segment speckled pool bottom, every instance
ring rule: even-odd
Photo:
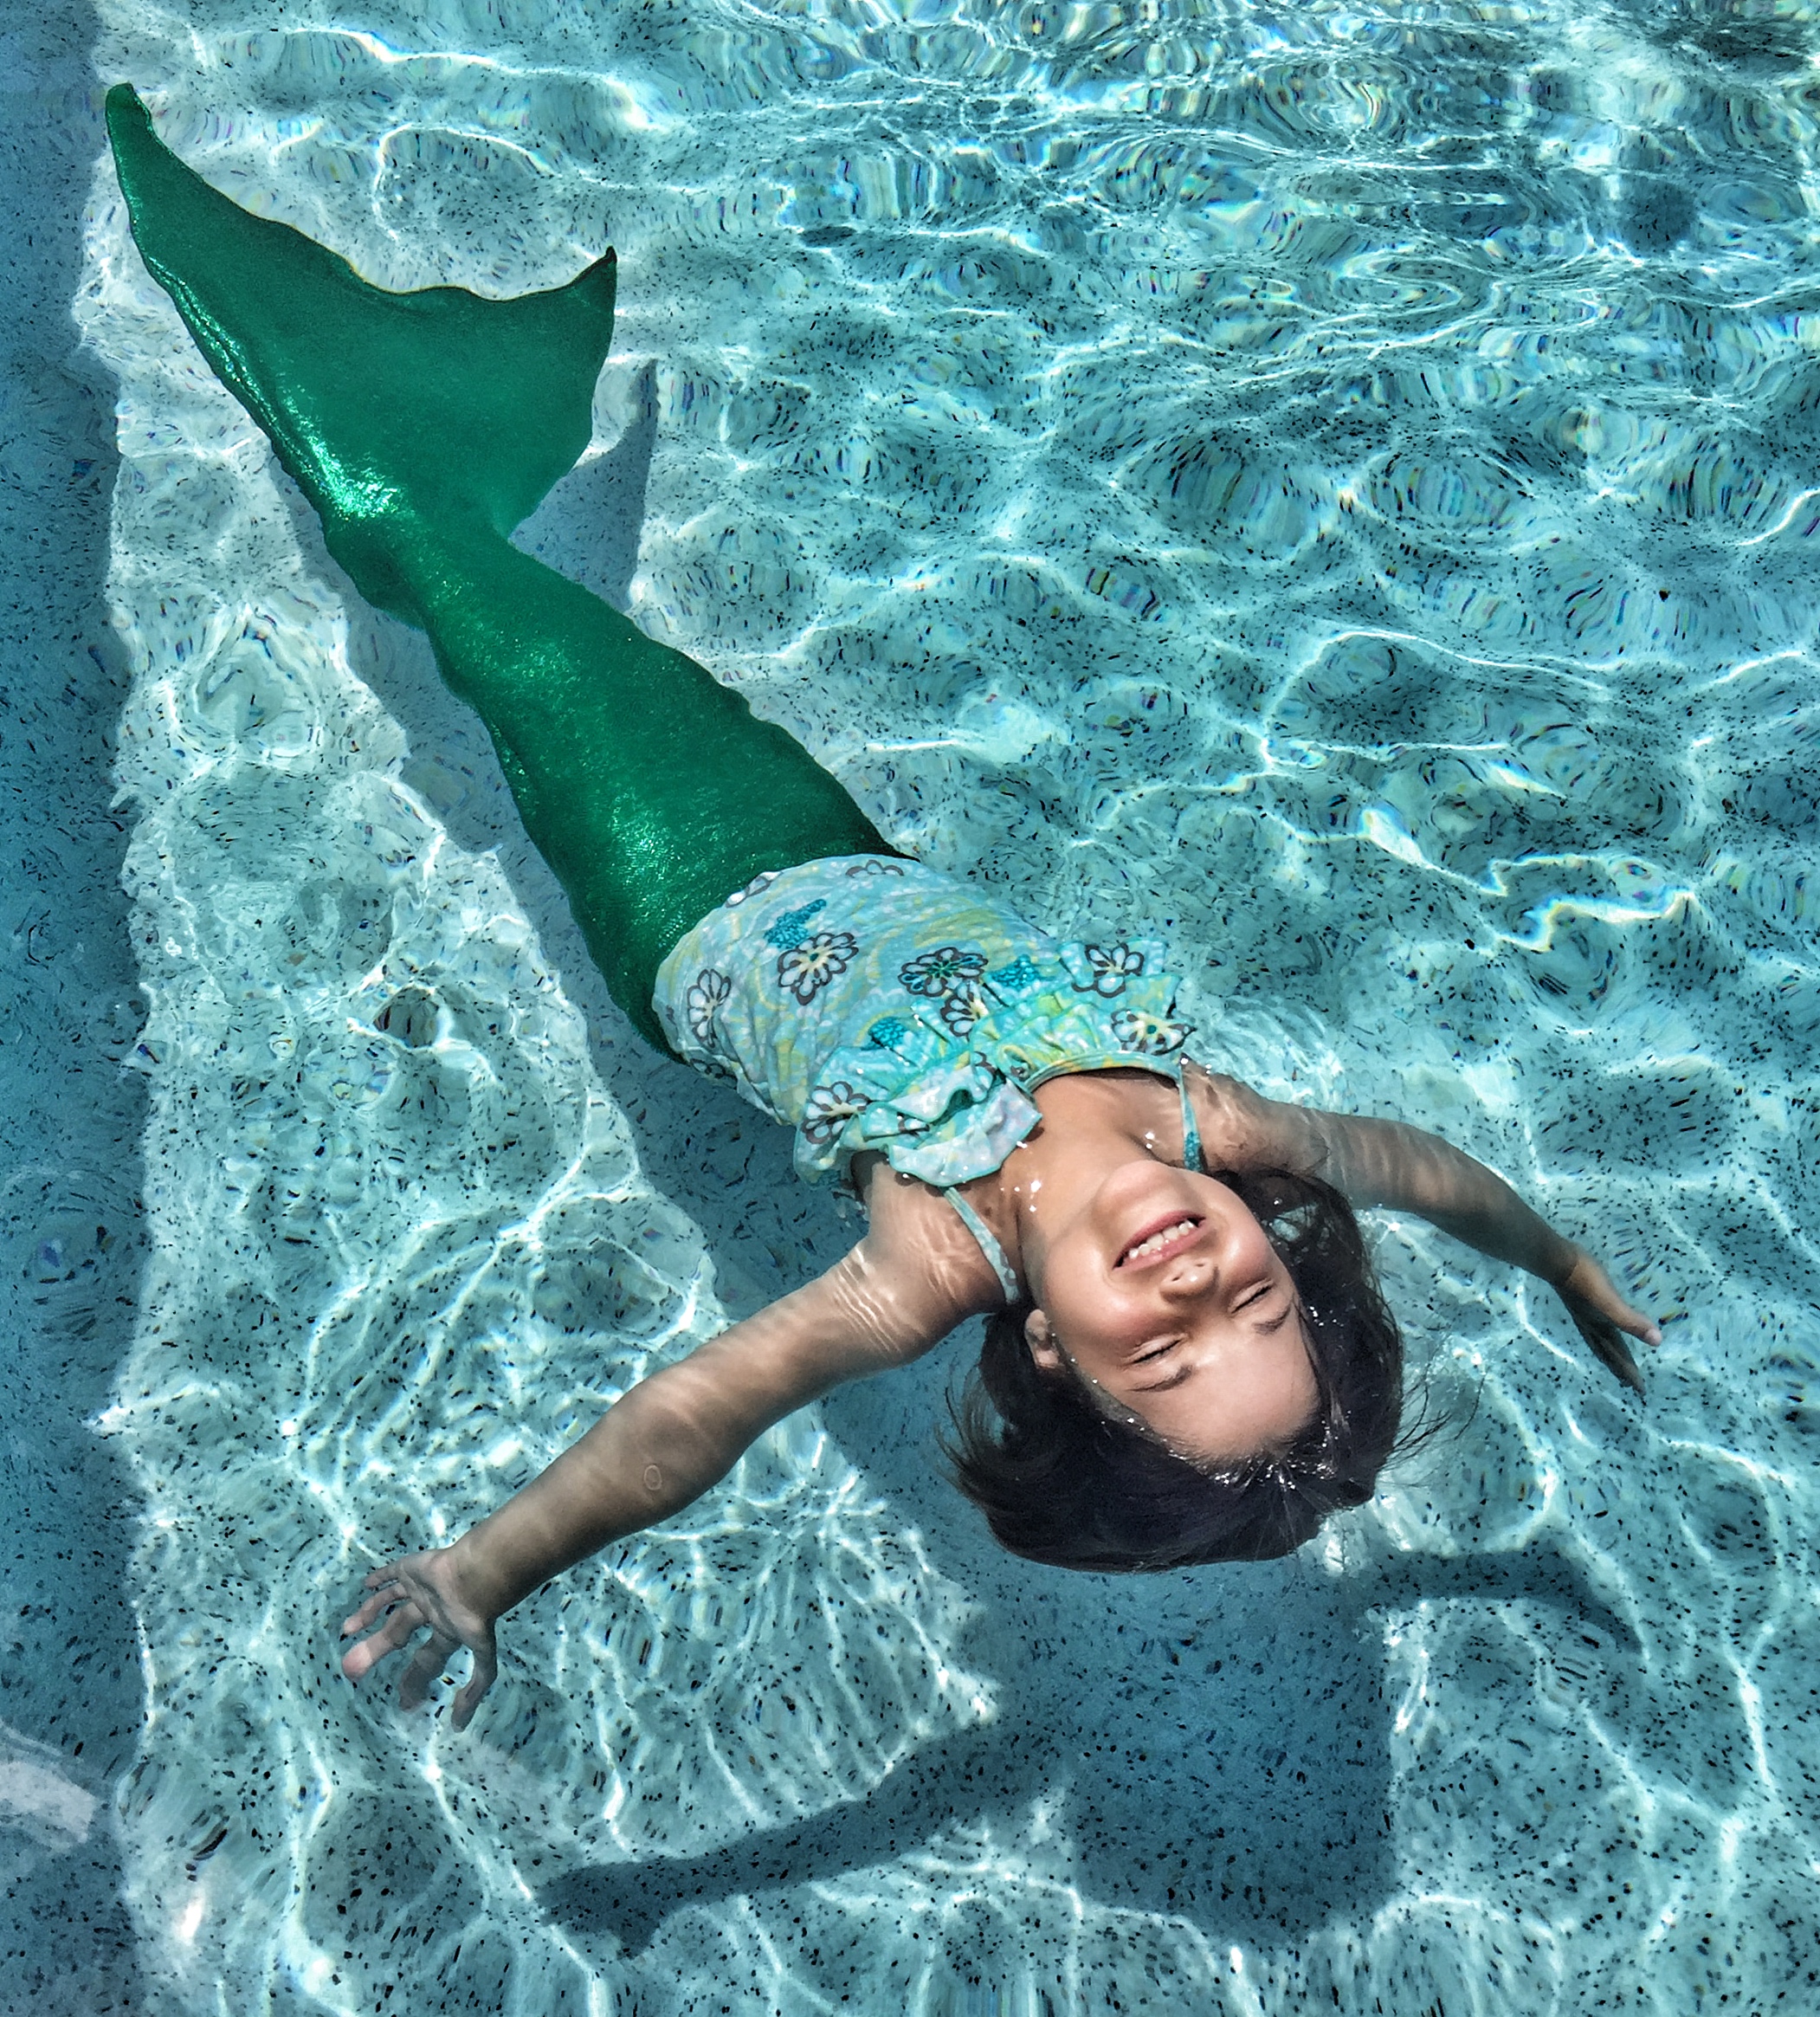
[[[1274,1092],[1414,1119],[1498,1165],[1670,1323],[1641,1409],[1593,1367],[1549,1297],[1414,1225],[1380,1225],[1384,1270],[1436,1399],[1473,1419],[1293,1562],[1118,1584],[997,1558],[931,1458],[946,1358],[793,1419],[688,1516],[555,1584],[507,1623],[501,1685],[463,1739],[339,1680],[332,1632],[377,1555],[459,1529],[558,1450],[642,1369],[833,1256],[849,1232],[728,1096],[649,1057],[612,1018],[505,805],[488,752],[406,636],[351,603],[255,430],[205,371],[132,251],[108,169],[98,170],[79,320],[122,386],[111,593],[137,675],[119,739],[145,1027],[152,1269],[106,1427],[145,1493],[134,1588],[152,1708],[119,1812],[153,2009],[1100,2013],[1803,2007],[1815,1969],[1812,1186],[1811,556],[1815,525],[1808,29],[1734,10],[986,8],[758,10],[447,6],[423,18],[107,9],[102,68],[139,83],[172,144],[238,199],[310,230],[384,285],[542,286],[617,245],[622,315],[590,457],[520,535],[786,721],[907,849],[992,884],[1060,934],[1146,924],[1179,953],[1211,1057]]]

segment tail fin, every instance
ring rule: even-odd
[[[593,388],[611,336],[616,273],[612,251],[561,288],[495,302],[450,287],[400,294],[372,288],[340,259],[284,224],[256,219],[202,180],[159,141],[138,94],[123,83],[106,100],[109,133],[135,239],[150,270],[170,294],[214,371],[251,411],[321,517],[330,549],[368,599],[417,621],[410,586],[411,549],[429,536],[513,530],[578,458],[590,439]]]

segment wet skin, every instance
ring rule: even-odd
[[[1035,1363],[1057,1372],[1066,1361],[1118,1412],[1136,1414],[1175,1452],[1203,1463],[1234,1462],[1288,1444],[1312,1417],[1318,1396],[1294,1285],[1257,1219],[1232,1191],[1210,1178],[1145,1160],[1121,1165],[1107,1173],[1086,1212],[1033,1258],[1042,1284],[1042,1303],[1026,1327]],[[1160,1234],[1160,1248],[1139,1244]]]
[[[843,1382],[909,1363],[967,1318],[1004,1307],[995,1269],[941,1193],[875,1159],[863,1173],[869,1223],[864,1238],[831,1269],[639,1382],[554,1464],[449,1548],[406,1556],[371,1571],[366,1600],[346,1621],[344,1670],[353,1680],[429,1629],[403,1666],[398,1694],[405,1708],[423,1700],[458,1646],[474,1651],[474,1675],[453,1701],[453,1727],[465,1727],[496,1671],[495,1621],[553,1575],[617,1538],[676,1512],[718,1481],[765,1428]],[[1035,1309],[1026,1323],[1035,1362],[1055,1378],[1081,1381],[1109,1413],[1139,1417],[1168,1447],[1212,1469],[1284,1445],[1311,1419],[1317,1396],[1300,1314],[1261,1225],[1231,1190],[1184,1168],[1178,1089],[1153,1073],[1121,1070],[1062,1076],[1036,1089],[1042,1123],[995,1173],[964,1186],[968,1202],[995,1232]],[[1491,1171],[1419,1129],[1268,1102],[1234,1080],[1194,1078],[1198,1128],[1212,1166],[1230,1170],[1322,1170],[1349,1199],[1414,1212],[1482,1251],[1554,1284],[1584,1339],[1617,1378],[1642,1385],[1623,1336],[1658,1341],[1657,1327],[1626,1303],[1594,1257],[1555,1232]]]
[[[1137,1417],[1178,1455],[1208,1464],[1238,1462],[1289,1444],[1312,1417],[1319,1397],[1294,1284],[1257,1219],[1226,1185],[1178,1166],[1182,1147],[1174,1088],[1143,1074],[1077,1075],[1040,1089],[1046,1124],[1004,1165],[995,1204],[1014,1233],[1016,1266],[1037,1308],[1026,1327],[1035,1364],[1056,1378],[1081,1377],[1114,1418]]]

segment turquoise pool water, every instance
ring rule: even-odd
[[[907,848],[1003,889],[1050,929],[1156,928],[1189,969],[1206,1054],[1273,1092],[1417,1120],[1499,1166],[1669,1323],[1641,1407],[1596,1369],[1550,1297],[1411,1223],[1381,1225],[1383,1264],[1437,1405],[1472,1419],[1292,1562],[1117,1583],[1010,1564],[933,1473],[932,1429],[966,1349],[790,1421],[690,1515],[561,1581],[509,1621],[502,1684],[464,1738],[339,1680],[332,1629],[377,1555],[458,1530],[545,1461],[641,1370],[829,1259],[852,1232],[728,1096],[649,1057],[606,1004],[474,724],[441,695],[420,642],[355,603],[247,418],[209,375],[132,249],[109,167],[97,165],[74,313],[120,394],[107,597],[133,677],[116,737],[144,1024],[145,1265],[130,1347],[96,1418],[144,1510],[127,1578],[146,1692],[113,1806],[145,2006],[156,2011],[887,2012],[1804,2010],[1817,1996],[1814,1177],[1813,538],[1820,520],[1820,300],[1815,256],[1820,22],[1767,6],[571,5],[167,10],[106,0],[98,67],[139,83],[171,144],[242,203],[309,230],[383,285],[520,292],[617,245],[622,314],[590,456],[520,535],[785,721]]]

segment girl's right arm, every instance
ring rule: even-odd
[[[1661,1341],[1656,1325],[1626,1303],[1595,1257],[1554,1230],[1495,1173],[1434,1135],[1397,1122],[1345,1115],[1270,1101],[1235,1080],[1206,1075],[1209,1138],[1230,1143],[1251,1167],[1306,1170],[1331,1182],[1356,1206],[1410,1212],[1492,1257],[1516,1264],[1551,1284],[1560,1296],[1583,1338],[1617,1378],[1642,1393],[1642,1378],[1623,1335],[1654,1344]]]
[[[497,1672],[494,1621],[553,1576],[614,1541],[678,1512],[726,1475],[747,1447],[774,1423],[844,1381],[909,1362],[970,1315],[998,1299],[981,1256],[952,1211],[924,1186],[875,1167],[868,1190],[872,1222],[866,1237],[829,1271],[640,1382],[533,1482],[447,1548],[416,1554],[375,1569],[365,1581],[371,1595],[343,1626],[343,1636],[367,1632],[343,1658],[344,1671],[355,1681],[428,1626],[431,1636],[414,1652],[399,1678],[400,1705],[416,1707],[460,1645],[473,1650],[474,1672],[455,1700],[453,1727],[464,1728]]]

